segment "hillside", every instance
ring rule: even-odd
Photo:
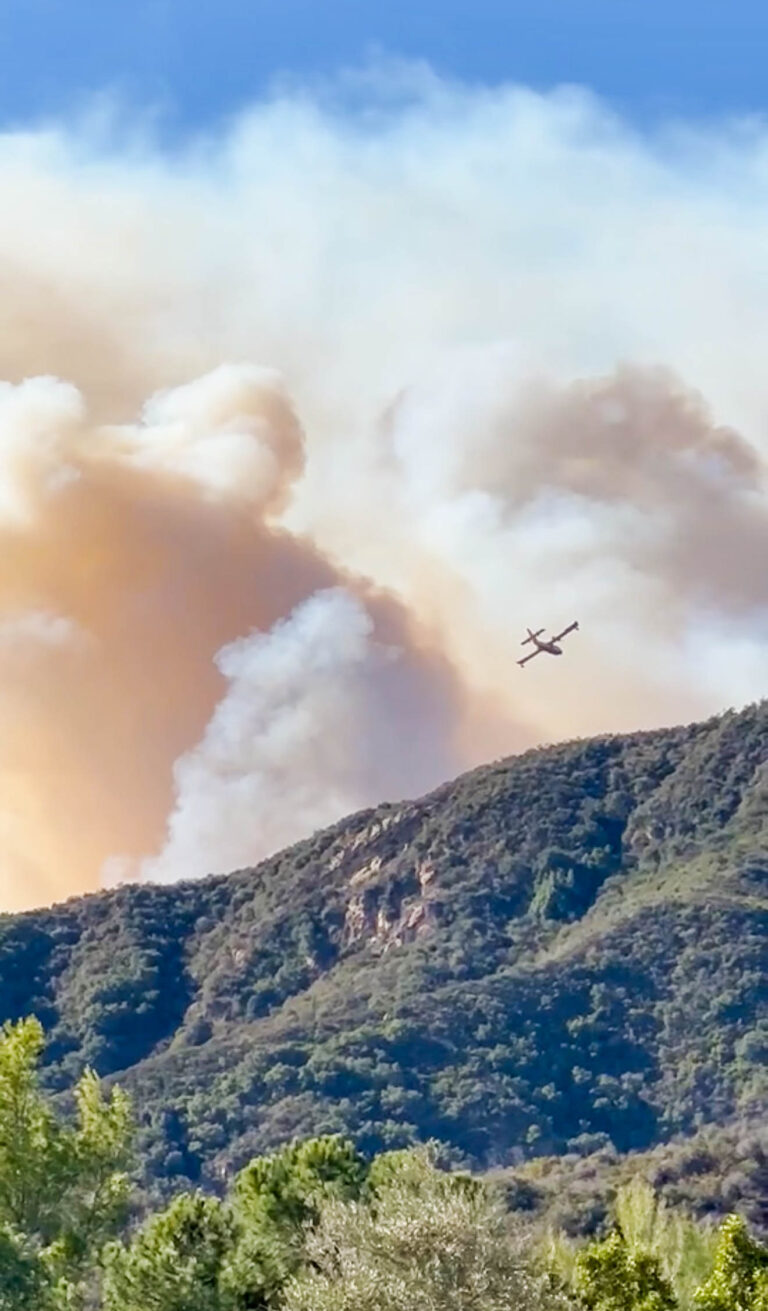
[[[140,1109],[148,1182],[155,1190],[194,1180],[212,1186],[254,1154],[294,1135],[346,1130],[368,1151],[436,1136],[455,1159],[489,1170],[551,1155],[644,1152],[710,1126],[764,1125],[768,1098],[768,701],[700,725],[578,742],[535,751],[476,770],[422,800],[361,813],[253,869],[174,887],[130,886],[35,913],[0,918],[0,1019],[36,1012],[48,1029],[47,1080],[63,1092],[86,1062],[130,1086]]]

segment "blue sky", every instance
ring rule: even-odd
[[[129,105],[158,107],[174,134],[210,125],[263,94],[276,76],[314,76],[363,62],[373,51],[430,61],[438,71],[476,83],[518,81],[542,89],[564,83],[586,84],[635,121],[762,111],[768,107],[765,70],[768,47],[768,7],[754,0],[508,0],[274,0],[15,0],[0,0],[0,123],[5,126],[74,110],[94,93],[115,92]]]

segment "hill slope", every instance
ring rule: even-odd
[[[646,1151],[674,1136],[742,1118],[760,1122],[768,1105],[768,702],[701,725],[540,749],[475,771],[418,802],[385,806],[353,817],[251,870],[171,888],[132,886],[31,914],[0,918],[0,1019],[37,1012],[49,1031],[47,1078],[64,1090],[85,1062],[131,1086],[141,1107],[147,1175],[157,1183],[185,1177],[214,1185],[232,1166],[294,1134],[346,1130],[368,1150],[434,1135],[458,1158],[484,1168],[509,1165],[528,1157],[610,1147]]]

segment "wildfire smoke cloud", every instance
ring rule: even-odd
[[[763,695],[768,624],[768,509],[763,369],[768,295],[748,275],[762,243],[763,139],[756,127],[639,140],[585,96],[474,92],[392,69],[382,76],[402,97],[362,124],[322,98],[295,93],[257,107],[220,138],[171,158],[148,146],[121,151],[76,126],[0,137],[0,251],[4,273],[0,389],[0,907],[35,905],[124,875],[169,879],[247,863],[358,806],[423,790],[464,767],[544,739],[678,721]],[[525,624],[563,625],[578,616],[582,626],[564,661],[514,667]]]

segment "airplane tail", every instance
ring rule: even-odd
[[[546,629],[543,628],[534,632],[528,628],[526,629],[528,637],[521,642],[522,646],[534,641],[536,637],[540,636]]]

